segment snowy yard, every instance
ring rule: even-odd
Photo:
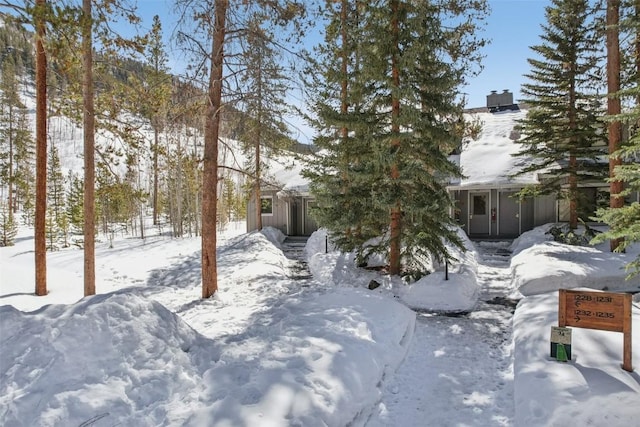
[[[541,228],[528,233],[511,245],[466,242],[470,249],[450,268],[447,282],[441,269],[410,286],[354,268],[349,256],[334,251],[324,254],[324,235],[316,233],[305,247],[313,279],[293,279],[295,265],[282,252],[283,235],[272,229],[246,235],[239,225],[228,230],[219,245],[219,294],[208,300],[200,300],[199,239],[174,239],[158,236],[141,239],[120,238],[110,250],[106,242],[96,245],[97,296],[82,299],[82,250],[72,249],[48,254],[48,296],[33,297],[33,239],[29,230],[22,230],[16,246],[0,249],[0,424],[4,426],[184,426],[476,426],[637,425],[640,421],[640,310],[637,296],[632,310],[634,373],[621,370],[622,334],[573,328],[573,360],[565,364],[549,358],[549,328],[557,324],[558,288],[601,284],[639,291],[638,278],[625,282],[621,266],[638,252],[615,256],[599,249],[578,248],[550,243]],[[366,287],[373,278],[383,285],[372,292]],[[520,299],[516,308],[499,302]],[[456,316],[445,316],[444,311],[465,312]]]

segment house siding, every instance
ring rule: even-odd
[[[273,227],[282,231],[285,235],[292,236],[308,236],[317,230],[317,225],[313,219],[309,216],[309,205],[313,203],[314,198],[299,196],[288,198],[288,201],[277,196],[278,191],[274,190],[262,190],[262,197],[273,197],[273,215],[262,215],[262,223],[263,227]],[[254,199],[250,199],[247,204],[247,231],[252,231],[257,229],[256,216],[256,207]]]
[[[512,238],[532,229],[536,226],[555,221],[556,211],[555,198],[546,196],[520,201],[515,195],[519,189],[488,189],[454,190],[452,194],[456,207],[452,213],[456,221],[468,236],[476,238]],[[486,199],[486,214],[479,217],[473,218],[473,208],[474,196]]]
[[[280,229],[284,234],[288,234],[287,225],[287,203],[277,197],[277,191],[262,190],[262,197],[272,197],[273,201],[273,215],[262,214],[262,227],[272,227]],[[257,229],[256,216],[256,206],[255,201],[252,197],[247,204],[247,231],[252,231]]]
[[[534,227],[540,226],[549,223],[557,222],[557,203],[555,197],[552,195],[546,195],[534,198],[533,214],[534,218]]]

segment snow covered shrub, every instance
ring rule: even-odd
[[[581,233],[579,229],[571,230],[568,224],[558,224],[551,226],[545,234],[549,234],[553,236],[554,241],[575,246],[588,246],[593,238],[599,232],[588,226],[584,221],[580,220],[580,221],[584,229],[583,229]]]

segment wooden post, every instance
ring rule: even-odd
[[[560,288],[559,293],[559,299],[558,322],[558,326],[561,327],[565,327],[567,326],[566,321],[566,290]]]
[[[632,294],[625,294],[623,309],[623,337],[623,363],[622,368],[626,371],[631,372],[633,371],[632,364],[632,321],[631,310]]]

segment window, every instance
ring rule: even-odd
[[[271,197],[262,197],[261,200],[261,214],[264,215],[273,215],[273,198]]]
[[[486,195],[474,195],[473,198],[473,215],[486,215]]]

